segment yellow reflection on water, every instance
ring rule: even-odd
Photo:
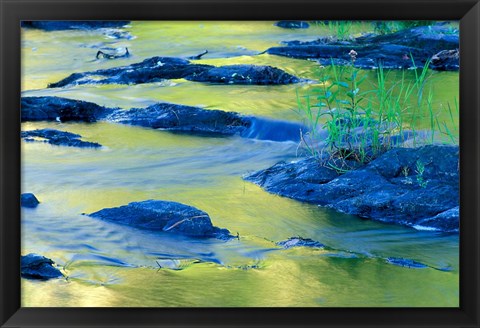
[[[242,174],[268,167],[281,160],[295,159],[296,144],[271,143],[237,138],[216,138],[182,135],[138,127],[101,122],[95,124],[44,122],[22,123],[22,130],[52,128],[80,134],[83,140],[101,143],[102,149],[80,149],[22,142],[22,189],[36,194],[42,203],[36,210],[24,210],[23,253],[36,252],[51,258],[64,269],[69,278],[40,282],[22,279],[22,306],[327,306],[459,306],[458,240],[451,236],[427,236],[410,229],[362,220],[272,194],[241,178]],[[123,108],[144,107],[160,101],[225,110],[298,122],[296,91],[301,95],[319,87],[318,81],[322,69],[314,62],[263,54],[255,55],[286,40],[311,40],[329,33],[327,28],[314,24],[307,30],[285,30],[274,26],[272,22],[132,22],[127,29],[135,39],[113,41],[101,31],[55,31],[22,30],[22,89],[25,96],[51,95],[90,101],[106,106]],[[190,56],[209,49],[209,55],[196,62],[212,65],[250,64],[271,65],[310,81],[294,85],[278,86],[245,86],[217,85],[177,80],[131,86],[119,85],[78,86],[61,89],[44,89],[48,83],[57,81],[72,73],[130,64],[154,56]],[[129,229],[86,217],[80,214],[147,199],[171,200],[194,206],[209,213],[214,225],[228,229],[240,238],[227,243],[202,242],[191,245],[216,260],[193,264],[180,271],[156,268],[155,260],[167,241],[164,235]],[[434,90],[439,107],[458,96],[458,72],[435,72],[425,88]],[[335,249],[358,252],[355,258],[345,257],[343,252],[314,249],[281,250],[274,243],[298,235],[318,240]],[[442,271],[431,268],[416,270],[386,264],[383,257],[401,255],[419,259],[435,267],[451,265],[452,271]],[[127,59],[98,61],[94,59],[98,47],[128,47],[134,56]],[[90,255],[120,259],[131,266],[107,265],[99,260],[75,258]],[[428,127],[431,118],[424,111],[420,117],[419,127]],[[368,31],[368,23],[354,24],[353,33]],[[448,121],[448,113],[438,108],[438,119]],[[375,71],[368,71],[368,83],[376,84]],[[389,80],[395,82],[400,73],[390,72]],[[454,116],[453,125],[458,125],[458,116]]]

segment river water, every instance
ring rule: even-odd
[[[268,167],[282,160],[295,160],[299,152],[297,143],[263,141],[237,137],[217,138],[192,136],[104,122],[92,123],[22,122],[22,130],[53,128],[80,134],[86,140],[103,144],[101,149],[83,149],[22,142],[22,191],[34,193],[42,203],[35,209],[22,209],[22,254],[34,252],[50,258],[62,267],[69,278],[46,281],[22,280],[22,306],[90,306],[99,307],[234,306],[381,307],[436,306],[457,307],[459,303],[459,236],[372,222],[271,194],[241,179],[244,174]],[[274,26],[272,22],[132,22],[125,30],[134,38],[113,39],[109,30],[84,31],[80,30],[47,32],[35,30],[22,30],[22,96],[50,95],[85,100],[112,107],[143,107],[162,101],[240,112],[246,114],[298,122],[296,92],[306,92],[313,85],[308,83],[284,86],[251,86],[217,85],[177,80],[131,86],[120,85],[98,86],[85,85],[58,89],[45,89],[48,83],[57,81],[72,73],[129,64],[154,56],[188,57],[208,49],[209,53],[197,62],[215,65],[234,64],[262,64],[276,66],[300,77],[317,79],[319,72],[318,64],[308,61],[256,54],[285,40],[311,40],[331,32],[328,28],[316,26],[303,30],[287,30]],[[170,200],[194,206],[208,213],[214,225],[228,229],[240,238],[226,242],[212,239],[193,239],[162,232],[151,232],[101,221],[80,214],[148,199]],[[432,72],[431,85],[435,90],[437,108],[458,97],[458,72]],[[294,236],[319,240],[333,250],[301,248],[283,250],[274,243]],[[128,48],[133,57],[114,60],[94,60],[99,47]],[[427,264],[429,268],[415,269],[396,266],[384,261],[388,257],[408,258]],[[368,22],[353,26],[352,34],[370,30]],[[390,72],[390,79],[395,80],[400,72]],[[436,116],[447,117],[439,110]]]

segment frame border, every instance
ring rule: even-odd
[[[480,327],[480,292],[479,247],[480,167],[480,95],[480,4],[478,0],[313,0],[138,0],[0,0],[1,43],[0,66],[0,305],[0,327],[185,327],[202,326],[255,327],[287,326],[298,327],[363,327],[382,326],[409,327]],[[20,301],[20,115],[20,20],[48,20],[238,20],[327,19],[376,20],[405,19],[460,20],[461,31],[460,36],[461,60],[460,83],[461,209],[462,217],[460,233],[460,308],[20,308]]]

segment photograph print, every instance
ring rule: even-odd
[[[276,307],[459,307],[459,176],[459,21],[21,21],[21,307]]]

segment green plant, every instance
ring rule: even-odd
[[[384,35],[397,32],[401,30],[419,26],[429,26],[434,24],[434,21],[420,20],[411,20],[409,21],[377,21],[373,22],[374,30],[376,33]]]
[[[401,72],[401,76],[393,81],[381,65],[376,71],[376,82],[369,88],[364,85],[368,74],[354,67],[357,53],[353,49],[349,54],[351,59],[350,64],[345,66],[337,66],[333,60],[330,66],[322,69],[318,87],[312,88],[310,93],[302,96],[297,92],[298,113],[303,116],[311,131],[301,137],[302,143],[310,154],[320,159],[325,152],[329,157],[328,165],[341,172],[351,169],[355,162],[365,164],[385,151],[402,143],[407,139],[413,138],[413,147],[425,143],[425,139],[417,139],[419,117],[427,115],[422,109],[426,107],[430,118],[429,135],[429,144],[435,141],[435,130],[441,125],[434,113],[433,91],[430,89],[427,99],[424,99],[424,89],[429,76],[428,71],[429,61],[420,69],[416,68],[412,57],[412,62],[415,67],[413,81],[406,70]],[[453,138],[454,133],[444,123],[442,131]],[[322,137],[321,131],[327,131],[326,137]],[[453,122],[454,114],[450,108],[450,114]]]
[[[327,28],[328,28],[329,32],[330,35],[338,40],[346,40],[350,39],[353,22],[351,21],[315,21],[316,26],[321,26]]]
[[[428,181],[425,180],[423,174],[424,176],[425,167],[424,163],[420,161],[417,161],[416,164],[416,170],[415,170],[417,182],[421,188],[426,188]]]
[[[457,100],[455,97],[454,102],[454,106],[453,110],[449,102],[447,105],[450,123],[450,129],[445,121],[440,122],[437,116],[435,119],[439,132],[448,138],[449,141],[454,144],[459,144],[459,133],[458,126],[456,123],[455,117],[459,117],[459,109]]]

